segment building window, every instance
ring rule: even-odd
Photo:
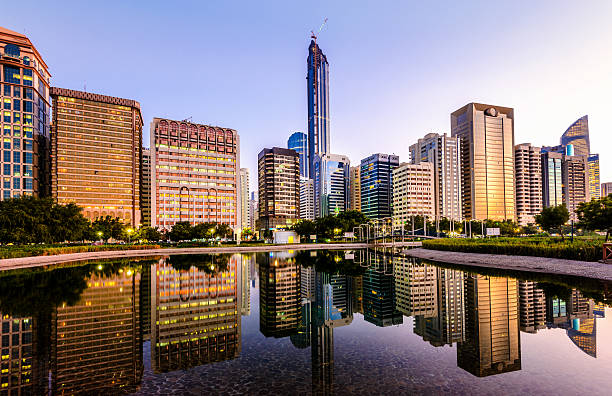
[[[18,99],[14,99],[13,102],[13,110],[18,111],[22,110],[20,105],[21,101]]]
[[[23,72],[23,84],[27,86],[33,86],[33,79],[32,70],[28,69],[24,69]]]
[[[10,83],[17,84],[21,84],[20,68],[9,66],[4,65],[4,81]]]
[[[10,190],[4,190],[3,193],[3,199],[8,199],[12,198],[10,196]],[[9,187],[11,186],[7,187],[5,188],[11,188]]]
[[[33,183],[31,178],[24,178],[23,181],[23,189],[28,190],[32,190],[33,188]]]
[[[20,163],[21,157],[21,153],[18,151],[14,151],[13,154],[13,162],[16,163]]]
[[[32,100],[33,98],[33,90],[30,88],[24,88],[24,98]]]
[[[30,64],[30,58],[26,56],[23,59],[23,64],[27,66],[31,65]]]
[[[10,162],[11,160],[11,156],[10,154],[11,152],[7,150],[3,151],[3,158],[4,162]]]
[[[5,149],[9,149],[9,150],[11,149],[11,145],[10,140],[9,138],[5,138],[4,142],[3,143],[3,148]]]
[[[7,44],[4,48],[4,53],[7,55],[14,57],[19,57],[20,55],[20,50],[18,46],[14,44]]]
[[[11,110],[11,100],[7,98],[4,98],[3,103],[4,101],[3,108],[7,110]]]
[[[4,96],[11,96],[11,86],[9,85],[4,85]]]
[[[33,112],[33,102],[29,101],[24,101],[24,112],[31,113]]]
[[[21,169],[20,165],[16,164],[14,165],[13,166],[13,176],[20,176],[20,169]]]
[[[6,175],[10,175],[11,169],[11,168],[10,164],[6,164],[6,162],[3,166],[3,174]]]
[[[21,179],[17,177],[13,178],[13,188],[16,189],[20,189],[21,187]]]
[[[31,153],[24,153],[24,163],[27,164],[32,164],[33,162],[33,154]]]
[[[20,87],[13,87],[13,96],[16,97],[20,97],[21,93],[20,91]]]

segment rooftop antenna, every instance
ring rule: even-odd
[[[326,24],[328,20],[328,18],[325,18],[323,22],[318,30],[316,34],[311,29],[311,38],[314,39],[314,40],[316,44],[317,35],[320,34],[320,33]]]
[[[194,122],[192,121],[193,117],[191,116],[187,118],[182,120],[182,122]]]

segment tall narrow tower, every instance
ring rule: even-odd
[[[309,49],[309,53],[307,61],[307,85],[308,107],[308,174],[313,176],[315,157],[330,152],[329,119],[329,95],[328,74],[329,76],[328,63],[326,57],[316,43],[316,36],[313,34]]]

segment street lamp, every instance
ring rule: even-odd
[[[129,228],[126,230],[128,237],[128,244],[131,243],[131,234],[135,231],[131,228]]]
[[[103,233],[102,231],[98,231],[97,234],[97,235],[100,240],[101,243],[102,241]]]

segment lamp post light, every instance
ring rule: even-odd
[[[135,231],[131,228],[129,228],[126,230],[128,237],[128,244],[132,243],[131,242],[131,234]]]
[[[98,231],[97,233],[98,239],[99,237],[101,244],[103,241],[102,242],[103,233],[102,231]]]

